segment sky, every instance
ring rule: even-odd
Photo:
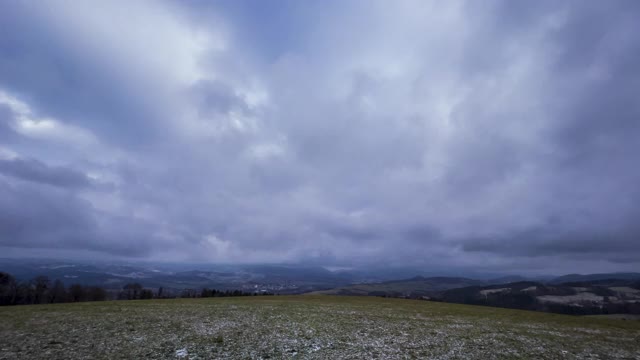
[[[629,271],[640,270],[640,3],[636,1],[359,1],[260,1],[43,1],[0,1],[0,253],[9,256],[48,256],[220,263],[298,263],[348,267],[400,265],[528,273]]]

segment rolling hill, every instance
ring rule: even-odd
[[[555,284],[546,284],[528,281],[486,286],[475,286],[451,289],[444,291],[436,296],[439,301],[469,304],[494,306],[530,310],[534,310],[583,315],[594,314],[640,314],[640,282],[629,280],[614,279],[586,282]]]
[[[598,274],[570,274],[557,277],[551,280],[550,283],[557,284],[572,282],[589,282],[593,281],[613,279],[630,280],[640,280],[640,273],[600,273]]]
[[[520,309],[582,315],[619,314],[640,314],[640,281],[632,274],[622,274],[620,278],[612,278],[615,274],[596,274],[592,275],[569,275],[557,278],[561,280],[583,280],[574,282],[558,282],[553,280],[547,283],[532,281],[500,282],[509,278],[489,280],[485,281],[464,278],[444,277],[415,277],[410,279],[377,283],[357,284],[326,290],[310,292],[314,295],[339,295],[417,298],[439,301]]]
[[[380,283],[356,284],[333,289],[313,292],[310,294],[317,295],[358,295],[399,297],[403,296],[410,297],[430,296],[434,293],[449,289],[465,287],[486,284],[483,281],[465,278],[453,277],[424,277],[418,276],[410,279],[390,281]]]
[[[445,359],[456,358],[497,359],[525,358],[536,359],[630,359],[640,357],[640,322],[569,316],[485,307],[399,299],[386,299],[375,297],[296,296],[271,296],[231,298],[124,301],[0,307],[0,359],[112,359],[116,358],[193,359],[227,358],[252,359],[304,358],[309,359],[353,359],[372,358],[391,359],[424,358]]]
[[[21,281],[28,281],[42,274],[53,280],[60,280],[66,285],[79,284],[97,286],[107,289],[120,289],[128,283],[139,283],[148,288],[156,289],[163,287],[166,291],[171,288],[178,293],[183,289],[215,288],[225,290],[263,291],[276,292],[283,294],[300,293],[346,285],[360,279],[348,273],[337,273],[318,266],[286,265],[226,265],[202,264],[132,263],[82,262],[35,259],[0,259],[0,271],[8,272]]]

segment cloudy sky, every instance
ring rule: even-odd
[[[337,266],[396,264],[485,270],[582,272],[639,270],[640,264],[640,2],[634,1],[259,1],[3,1],[0,5],[0,253],[13,256],[41,255],[229,263],[298,262]]]

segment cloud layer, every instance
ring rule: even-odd
[[[634,1],[594,2],[414,1],[282,2],[270,7],[258,2],[138,2],[111,1],[82,4],[63,1],[5,4],[0,14],[0,249],[90,251],[106,256],[188,261],[243,262],[312,262],[325,265],[409,264],[419,266],[532,272],[632,270],[640,265],[640,168],[636,157],[640,150],[640,23],[640,5]]]

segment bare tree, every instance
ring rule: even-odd
[[[85,301],[86,297],[86,293],[84,287],[78,284],[74,284],[70,286],[69,291],[70,299],[72,302],[76,302]]]
[[[0,272],[0,305],[12,305],[16,303],[17,291],[17,284],[14,277],[10,274],[4,272]]]
[[[122,295],[125,299],[130,300],[139,299],[142,291],[142,286],[138,283],[129,283],[124,286],[123,289]]]
[[[49,293],[50,287],[50,281],[48,277],[44,276],[38,276],[33,280],[35,288],[35,296],[34,303],[40,304],[48,302]]]
[[[56,280],[50,292],[50,302],[53,303],[61,303],[66,302],[68,301],[68,297],[67,292],[62,281],[58,280]]]

